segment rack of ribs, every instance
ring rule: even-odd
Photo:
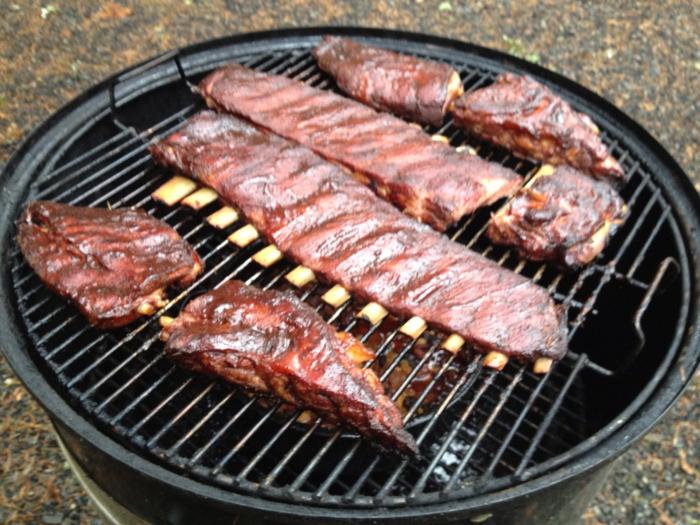
[[[198,254],[171,227],[141,210],[128,208],[111,210],[100,208],[78,207],[47,201],[36,201],[29,204],[18,221],[18,245],[28,263],[46,285],[57,293],[73,302],[92,325],[101,328],[113,328],[125,325],[142,315],[150,315],[165,304],[165,289],[172,284],[184,287],[192,283],[203,268]]]
[[[532,260],[547,260],[571,267],[577,267],[589,263],[601,252],[614,229],[621,223],[627,212],[627,207],[614,189],[605,181],[598,181],[583,173],[567,166],[558,167],[544,166],[527,186],[518,191],[511,201],[493,216],[487,231],[489,238],[498,244],[514,246],[522,256]]]
[[[157,162],[188,175],[213,189],[228,203],[238,207],[256,229],[292,260],[304,265],[329,282],[340,284],[360,299],[375,301],[401,317],[417,316],[439,328],[455,333],[482,352],[498,351],[526,362],[541,357],[556,359],[562,358],[566,347],[563,317],[546,290],[408,217],[377,197],[365,186],[346,176],[342,170],[302,146],[271,134],[233,116],[206,111],[191,118],[179,131],[151,146],[151,152]]]
[[[577,112],[568,104],[543,85],[529,77],[503,73],[489,86],[464,94],[455,102],[453,114],[454,122],[471,133],[508,149],[519,156],[556,165],[567,164],[617,185],[625,179],[622,168],[600,139],[598,128],[587,115]]]
[[[206,293],[189,302],[177,318],[163,322],[162,339],[166,341],[165,354],[185,368],[215,376],[258,392],[273,395],[290,404],[313,411],[330,422],[346,424],[364,436],[405,454],[417,453],[417,447],[411,435],[404,429],[400,411],[385,394],[379,379],[372,370],[358,368],[348,355],[350,347],[363,345],[349,333],[337,332],[322,319],[314,310],[292,295],[273,291],[263,291],[236,281],[230,281],[217,289]]]
[[[380,48],[360,44],[350,39],[326,35],[313,52],[320,68],[331,75],[341,89],[355,99],[376,109],[393,113],[403,118],[425,124],[440,125],[448,108],[464,92],[459,74],[448,64],[425,60]]]
[[[465,215],[514,192],[521,183],[521,178],[513,171],[475,156],[458,152],[447,144],[433,140],[426,133],[395,117],[329,91],[315,88],[284,76],[264,74],[232,63],[208,75],[199,85],[199,90],[210,107],[231,112],[275,133],[304,145],[323,157],[341,165],[357,177],[371,185],[380,196],[392,202],[407,214],[442,231]]]

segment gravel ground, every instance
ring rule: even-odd
[[[196,1],[101,2],[44,0],[4,2],[0,6],[0,163],[4,163],[26,133],[69,99],[110,73],[175,46],[237,32],[300,25],[364,25],[408,29],[458,38],[519,55],[566,75],[605,96],[647,127],[682,164],[700,191],[700,172],[696,166],[700,129],[696,123],[700,69],[700,3],[675,1],[662,3],[620,1],[614,2],[571,3],[522,1],[500,3],[441,1],[391,2],[375,1],[268,2]],[[624,457],[583,518],[586,524],[700,524],[700,427],[700,380],[695,382],[665,419]],[[45,416],[0,358],[0,407],[0,523],[99,523],[99,518],[61,456]]]

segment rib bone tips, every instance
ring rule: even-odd
[[[272,245],[268,245],[252,256],[253,260],[261,266],[268,268],[273,265],[280,261],[283,257],[282,253],[276,246]]]
[[[206,220],[212,226],[219,229],[223,229],[226,228],[237,221],[239,217],[235,209],[228,206],[225,206],[208,216]]]
[[[314,272],[310,269],[304,266],[298,266],[285,275],[285,279],[297,288],[301,288],[312,282],[316,280]]]
[[[455,150],[460,153],[462,152],[466,152],[470,155],[477,155],[477,151],[472,147],[468,145],[464,144],[459,146]]]
[[[461,349],[464,344],[464,339],[457,334],[452,334],[442,343],[441,348],[452,353],[457,353]]]
[[[247,246],[258,238],[259,234],[257,230],[251,225],[246,225],[232,233],[228,238],[229,241],[241,248],[243,248]]]
[[[449,138],[443,135],[439,134],[435,134],[431,136],[432,141],[441,142],[447,144],[449,144]]]
[[[323,294],[322,300],[328,304],[336,308],[343,304],[350,299],[350,295],[345,288],[339,285],[335,285]]]
[[[173,177],[157,189],[152,194],[152,198],[169,206],[172,206],[193,192],[197,187],[196,183],[190,179],[179,175]]]
[[[535,175],[535,177],[552,175],[555,171],[555,167],[549,164],[543,164],[538,170]]]
[[[140,315],[149,316],[153,315],[154,314],[156,310],[155,306],[151,303],[147,302],[144,302],[138,306],[137,311]]]
[[[200,188],[183,199],[181,203],[195,210],[199,210],[215,201],[218,197],[217,193],[213,190],[209,188]]]
[[[375,302],[370,302],[358,313],[358,317],[365,319],[370,322],[370,324],[374,325],[380,322],[387,314],[388,316],[388,311],[381,305]]]
[[[416,339],[424,332],[427,327],[427,323],[421,317],[414,316],[404,323],[400,328],[400,332],[414,339]]]
[[[358,342],[356,342],[347,347],[347,353],[348,357],[352,360],[354,364],[358,366],[362,364],[375,358],[376,357],[374,353]]]
[[[544,374],[548,373],[551,369],[554,361],[550,358],[539,358],[534,362],[533,369],[534,374]]]
[[[504,354],[494,351],[490,351],[483,360],[483,365],[486,367],[498,370],[502,370],[508,362],[508,357]]]

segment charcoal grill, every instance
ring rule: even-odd
[[[349,521],[443,523],[453,520],[496,523],[563,522],[580,515],[617,455],[652,426],[680,394],[698,365],[698,292],[700,209],[696,193],[679,166],[642,128],[598,96],[547,70],[498,52],[455,41],[409,33],[351,28],[319,28],[238,35],[170,52],[100,83],[54,114],[28,138],[6,166],[0,203],[3,271],[0,283],[1,346],[15,372],[49,413],[63,441],[85,471],[100,487],[137,514],[155,522],[345,522]],[[355,315],[363,305],[351,300],[335,310],[319,299],[329,286],[313,283],[297,291],[283,278],[294,266],[285,261],[263,268],[251,257],[265,245],[260,239],[240,249],[226,238],[243,224],[239,221],[224,229],[213,228],[203,219],[222,204],[214,202],[197,211],[180,204],[164,207],[149,195],[173,175],[151,163],[146,144],[175,130],[203,105],[189,87],[216,67],[233,60],[264,71],[286,74],[329,90],[336,87],[316,66],[309,52],[322,34],[346,34],[372,44],[451,63],[461,74],[466,91],[488,84],[501,71],[531,74],[597,121],[603,139],[630,177],[622,192],[631,213],[598,260],[579,272],[562,272],[549,265],[522,261],[513,251],[491,245],[483,234],[491,210],[479,211],[448,231],[448,236],[544,286],[567,311],[570,352],[545,375],[535,375],[527,365],[510,361],[501,372],[484,367],[480,356],[466,350],[457,356],[439,348],[446,335],[430,329],[416,340],[399,332],[401,321],[389,317],[373,326]],[[420,444],[422,456],[408,460],[381,452],[349,432],[326,428],[319,419],[299,424],[296,414],[225,384],[174,367],[163,357],[157,316],[108,333],[96,330],[39,282],[18,251],[13,223],[24,203],[37,198],[91,206],[139,206],[174,226],[199,251],[207,269],[195,284],[174,298],[163,314],[174,315],[188,298],[233,277],[260,287],[291,288],[338,328],[352,331],[385,357],[383,381],[394,369],[409,363],[407,377],[388,391],[397,400],[429,361],[435,374],[407,411],[407,426]],[[454,146],[469,143],[481,155],[531,177],[538,167],[461,133],[450,123],[425,131],[446,135]]]

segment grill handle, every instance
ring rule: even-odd
[[[172,60],[174,62],[181,80],[190,90],[195,87],[189,80],[182,64],[180,56],[181,52],[179,48],[177,48],[160,55],[137,66],[117,76],[110,82],[108,90],[110,106],[110,115],[114,124],[123,131],[134,131],[132,127],[125,124],[120,120],[117,114],[117,104],[116,89],[119,84],[135,78],[154,68]]]
[[[629,368],[636,360],[646,344],[646,335],[643,328],[642,323],[644,315],[656,294],[660,291],[660,285],[671,269],[673,270],[672,274],[672,278],[676,276],[680,270],[678,262],[672,257],[666,257],[661,263],[655,275],[633,317],[633,324],[636,336],[638,341],[634,349],[614,372],[615,375],[620,375],[626,372]]]

